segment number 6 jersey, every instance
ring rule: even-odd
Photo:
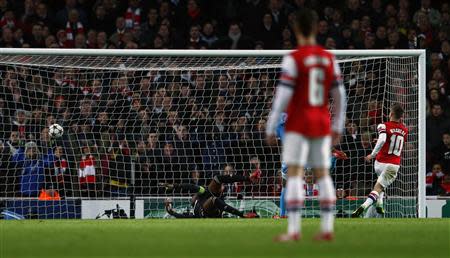
[[[408,133],[408,129],[406,128],[404,124],[392,121],[390,121],[378,125],[377,130],[379,135],[385,133],[386,135],[386,141],[380,151],[376,156],[376,160],[381,163],[387,163],[391,164],[400,165],[401,155],[406,138]]]
[[[287,111],[288,117],[285,128],[286,132],[296,132],[311,138],[322,137],[330,134],[331,125],[330,121],[329,102],[329,97],[331,88],[340,84],[341,80],[341,75],[339,67],[335,60],[334,55],[317,45],[300,47],[284,58],[282,66],[282,74],[280,80],[281,85],[294,88],[294,94],[288,106]],[[333,129],[338,131],[343,121],[332,121],[336,124]]]

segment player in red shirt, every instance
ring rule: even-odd
[[[390,109],[389,122],[379,124],[377,128],[379,136],[376,145],[373,150],[372,153],[365,157],[366,162],[370,162],[375,157],[374,169],[378,176],[377,182],[365,202],[357,209],[352,213],[352,217],[358,217],[367,209],[376,203],[376,210],[378,214],[384,214],[384,211],[382,203],[384,191],[389,185],[393,183],[397,176],[400,165],[402,150],[409,130],[400,122],[404,113],[402,106],[398,104],[394,104]]]
[[[322,240],[329,240],[333,239],[334,223],[335,189],[329,174],[331,151],[331,143],[335,144],[339,142],[344,125],[345,105],[345,89],[342,83],[339,67],[333,54],[316,44],[317,16],[312,10],[302,9],[297,13],[295,31],[299,48],[285,56],[282,63],[282,72],[266,128],[266,139],[269,144],[276,144],[275,130],[281,114],[287,107],[287,118],[284,137],[282,158],[288,169],[288,175],[285,198],[288,218],[288,232],[279,236],[274,240],[281,241],[299,240],[300,236],[300,229],[301,209],[305,196],[303,184],[304,168],[306,165],[312,168],[319,186],[319,198],[321,209],[321,231],[315,239]],[[330,120],[329,101],[329,96],[333,97],[333,124]]]

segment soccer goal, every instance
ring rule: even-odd
[[[256,170],[263,172],[259,184],[240,183],[223,185],[223,193],[228,203],[242,210],[257,210],[263,217],[271,217],[279,212],[278,199],[282,185],[280,170],[280,148],[267,146],[264,142],[265,125],[279,74],[282,57],[288,51],[170,50],[157,51],[149,50],[12,49],[0,49],[1,93],[0,97],[1,139],[0,207],[7,213],[4,217],[35,218],[142,218],[165,217],[164,200],[171,197],[177,210],[189,210],[191,194],[180,191],[169,191],[160,187],[160,183],[188,183],[206,186],[215,174],[248,174]],[[397,181],[387,189],[385,207],[388,217],[425,217],[425,50],[347,50],[333,51],[336,55],[343,74],[348,97],[346,132],[338,148],[347,154],[348,159],[334,159],[331,172],[338,194],[337,217],[347,217],[364,199],[376,180],[373,164],[364,162],[363,157],[370,152],[375,143],[377,124],[387,119],[388,109],[393,103],[401,103],[406,111],[404,122],[410,131],[404,150],[402,163]],[[318,217],[320,212],[317,197],[318,190],[311,175],[306,173],[306,189],[307,199],[303,215],[309,217]],[[52,123],[63,126],[64,134],[59,138],[49,138],[49,127]]]

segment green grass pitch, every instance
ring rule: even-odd
[[[176,220],[150,219],[148,220],[110,220],[98,221],[90,220],[0,221],[0,258],[29,257],[81,257],[106,257],[110,258],[135,257],[234,257],[278,257],[393,257],[397,258],[406,257],[450,257],[450,219],[337,219],[336,224],[336,241],[329,243],[315,243],[311,238],[318,229],[320,219],[303,219],[303,239],[296,243],[272,243],[273,236],[285,230],[287,221],[270,219]]]

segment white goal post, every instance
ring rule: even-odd
[[[136,217],[159,217],[163,212],[161,204],[166,196],[179,197],[181,207],[186,204],[186,193],[169,193],[156,189],[158,183],[171,181],[204,183],[214,175],[228,169],[234,173],[247,173],[255,169],[262,169],[263,177],[260,186],[228,185],[226,192],[231,202],[242,209],[258,206],[270,216],[277,212],[276,200],[280,185],[279,174],[279,149],[265,147],[261,137],[263,122],[267,115],[283,56],[290,52],[283,50],[131,50],[65,49],[14,49],[0,48],[0,69],[3,89],[0,96],[3,114],[9,123],[2,128],[2,143],[11,155],[0,179],[0,198],[8,210],[20,213],[36,203],[31,200],[37,199],[44,190],[51,194],[54,189],[66,200],[74,200],[75,213],[83,213],[83,202],[91,200],[133,200],[127,209]],[[411,133],[404,152],[398,180],[387,191],[387,211],[390,217],[425,217],[425,199],[426,63],[425,50],[332,50],[341,66],[349,100],[347,135],[340,147],[349,156],[349,160],[336,162],[333,179],[342,194],[338,210],[345,218],[369,191],[376,177],[371,166],[360,162],[362,153],[373,147],[374,125],[386,119],[387,110],[392,103],[399,102],[405,106],[406,113],[405,122]],[[40,181],[24,190],[23,181],[26,168],[19,166],[13,156],[31,142],[48,144],[44,136],[46,123],[63,123],[65,134],[55,145],[63,147],[70,175],[49,175],[49,170],[56,171],[56,163],[44,168],[42,176],[29,177]],[[309,207],[305,208],[307,216],[316,217],[315,185],[311,182]],[[89,188],[89,172],[85,168],[94,165],[95,187]],[[33,126],[32,121],[41,112],[43,125]],[[100,116],[111,123],[103,134]],[[41,148],[42,165],[49,160]],[[144,89],[150,93],[144,98],[141,93]],[[352,201],[347,197],[359,197],[360,201]],[[40,192],[28,195],[34,187]],[[79,216],[50,215],[59,218]],[[157,137],[157,143],[152,143],[151,136]],[[133,214],[145,210],[143,215]],[[27,133],[20,137],[21,130]],[[51,163],[58,159],[52,156]],[[269,200],[261,205],[261,200]]]

